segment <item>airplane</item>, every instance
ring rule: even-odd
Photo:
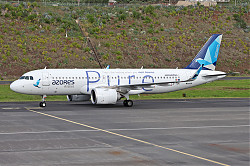
[[[41,69],[28,72],[24,74],[10,85],[10,89],[18,93],[34,95],[42,95],[42,100],[40,103],[40,107],[46,107],[46,100],[47,95],[67,95],[68,101],[86,101],[90,100],[94,104],[116,104],[120,99],[125,98],[123,105],[127,107],[133,107],[133,101],[129,99],[129,95],[148,94],[153,94],[170,92],[185,89],[220,79],[226,76],[226,73],[221,71],[215,71],[219,50],[222,38],[222,34],[213,34],[208,40],[190,64],[185,69],[144,69],[143,67],[140,69],[109,69],[109,66],[105,69]]]

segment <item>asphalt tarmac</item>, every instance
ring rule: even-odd
[[[172,165],[198,166],[205,165],[223,165],[248,166],[250,161],[249,154],[249,129],[250,125],[249,118],[249,99],[193,99],[189,100],[154,100],[134,101],[134,105],[132,108],[124,107],[120,101],[117,105],[93,105],[89,102],[47,102],[47,107],[42,109],[37,107],[40,102],[0,103],[0,166],[16,166],[22,165],[29,166],[38,165],[49,166],[53,165],[74,166],[153,166],[159,165],[161,166]]]

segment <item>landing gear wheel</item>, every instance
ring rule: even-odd
[[[40,107],[46,107],[46,103],[44,102],[40,102],[39,106],[40,104]]]
[[[127,100],[124,100],[123,103],[124,106],[127,106]]]
[[[127,100],[127,105],[128,107],[132,107],[133,105],[133,101],[131,100]]]
[[[124,100],[123,105],[124,103],[124,106],[128,107],[132,107],[133,105],[133,101],[131,100]]]

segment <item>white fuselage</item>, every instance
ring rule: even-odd
[[[170,83],[159,85],[146,86],[137,90],[131,90],[128,94],[155,93],[162,93],[174,91],[188,88],[209,82],[225,77],[225,75],[213,77],[202,77],[208,75],[214,75],[225,74],[224,72],[207,70],[202,70],[196,80],[188,82],[181,82],[182,80],[186,80],[190,78],[194,74],[196,70],[190,69],[42,69],[40,70],[35,70],[24,74],[23,76],[29,76],[29,80],[28,77],[14,81],[11,85],[11,89],[17,92],[26,94],[41,95],[66,95],[87,94],[91,94],[91,89],[98,87],[108,86],[123,85],[130,85],[146,83],[156,83],[173,81],[178,83]],[[40,78],[40,81],[37,85],[36,83]],[[31,81],[30,76],[33,76]],[[37,86],[33,85],[36,84]]]

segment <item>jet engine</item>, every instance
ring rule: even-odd
[[[90,99],[90,95],[67,95],[68,102],[69,101],[88,101]]]
[[[116,103],[121,97],[119,93],[114,89],[98,88],[94,88],[93,90],[92,88],[91,95],[91,100],[93,104],[116,104]]]

